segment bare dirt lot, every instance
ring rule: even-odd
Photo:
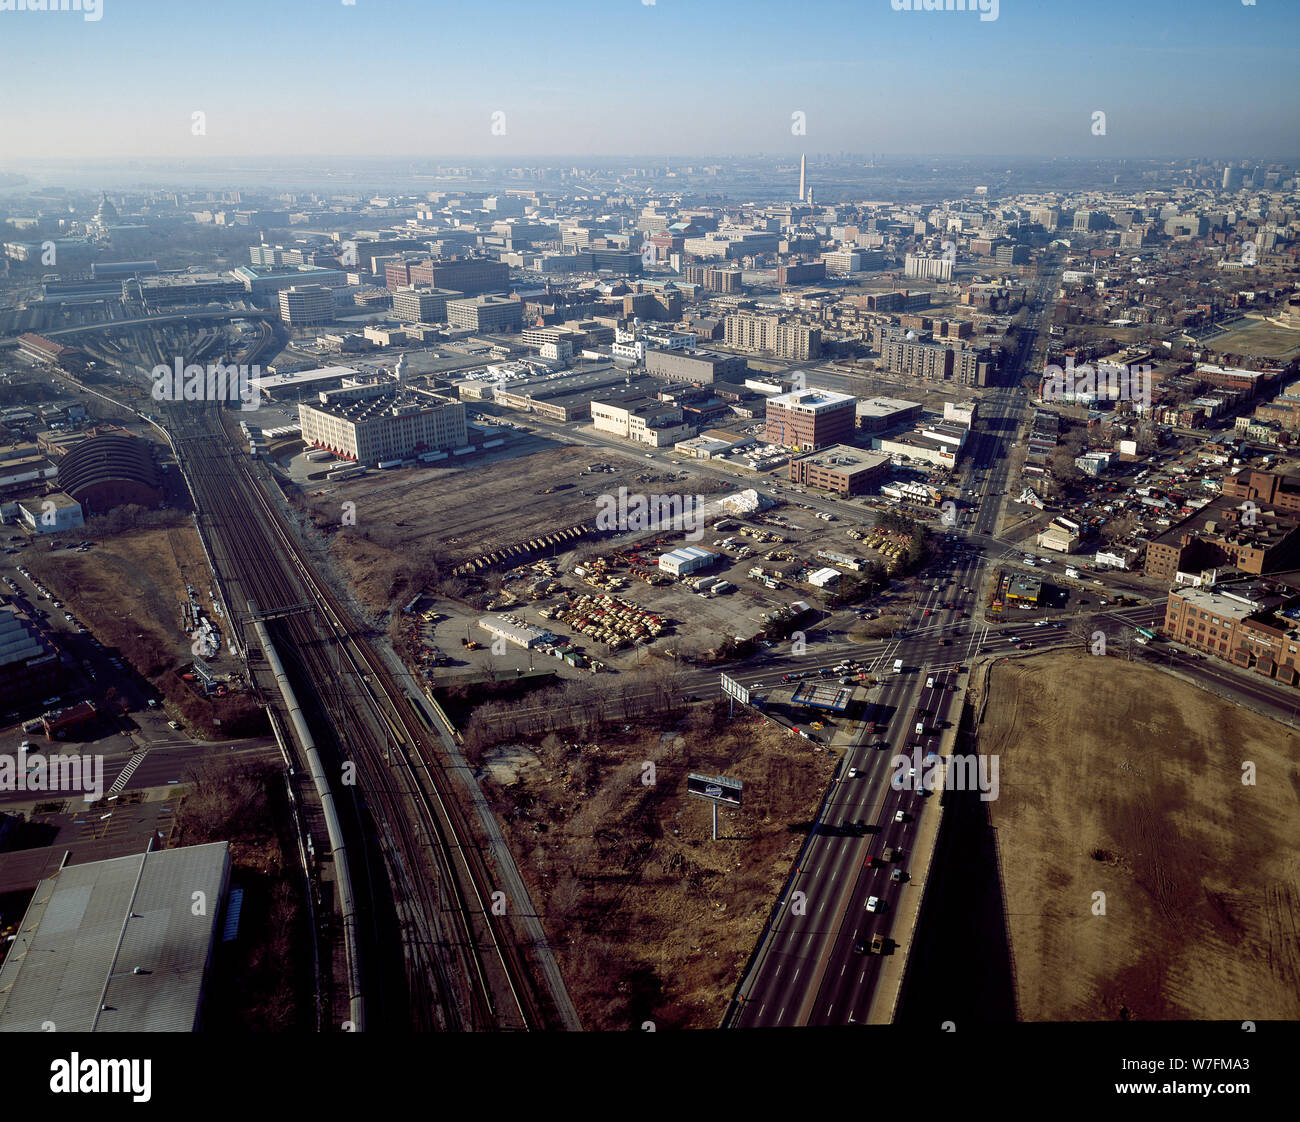
[[[1300,735],[1150,668],[1113,658],[1061,653],[996,663],[991,674],[992,699],[980,731],[980,750],[1001,756],[1001,793],[989,806],[1001,858],[1020,1012],[1024,1020],[1295,1019],[1300,1016],[1300,777],[1295,761]],[[1242,783],[1247,761],[1257,770],[1253,786]]]
[[[181,621],[181,602],[187,598],[186,583],[192,585],[208,617],[223,631],[223,649],[208,663],[218,675],[240,672],[242,666],[226,650],[226,620],[214,614],[209,593],[213,581],[196,531],[190,519],[176,515],[168,524],[99,536],[90,552],[29,550],[24,558],[27,565],[86,627],[89,635],[120,655],[173,703],[173,709],[190,727],[208,731],[215,716],[230,735],[240,735],[261,724],[256,707],[244,694],[232,693],[224,698],[203,699],[180,680],[175,671],[192,661],[191,640]],[[98,679],[101,688],[114,689],[114,682],[106,676]],[[84,655],[91,653],[69,637],[73,649]],[[63,612],[40,600],[53,616]]]
[[[658,1028],[716,1028],[798,850],[833,767],[833,759],[802,739],[748,717],[729,722],[723,704],[695,709],[679,728],[664,732],[642,725],[616,726],[580,747],[553,734],[540,742],[487,752],[484,783],[538,907],[585,1028],[627,1030],[652,1020]],[[719,809],[719,842],[712,842],[709,805],[684,793],[689,772],[735,777],[745,783],[743,809]],[[648,763],[655,767],[653,784],[643,784]]]

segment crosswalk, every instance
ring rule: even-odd
[[[116,794],[122,791],[134,772],[146,756],[148,752],[138,752],[132,756],[114,782],[105,794]]]

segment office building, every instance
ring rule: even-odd
[[[446,320],[453,327],[465,328],[480,332],[520,332],[523,326],[523,307],[522,302],[497,296],[486,295],[469,298],[446,301]]]
[[[790,393],[776,395],[768,399],[766,414],[766,440],[770,443],[811,450],[851,441],[855,425],[856,399],[849,395],[819,390],[801,390]]]
[[[891,469],[891,456],[875,451],[868,451],[845,445],[833,445],[813,453],[792,458],[789,464],[788,479],[801,485],[818,487],[846,497],[863,494],[878,487],[887,477]]]
[[[463,293],[454,291],[425,288],[415,289],[396,290],[392,295],[392,306],[394,314],[400,319],[411,322],[436,323],[445,322],[447,318],[446,311],[448,300],[463,298]]]
[[[290,286],[279,291],[278,296],[281,319],[291,326],[322,324],[330,322],[335,318],[335,303],[332,289],[320,285]]]

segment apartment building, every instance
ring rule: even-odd
[[[725,338],[727,345],[755,352],[771,352],[778,358],[794,361],[812,361],[821,357],[821,328],[795,323],[784,323],[776,316],[766,316],[738,313],[725,316]]]
[[[955,262],[950,258],[909,254],[905,256],[905,268],[904,273],[906,277],[941,282],[951,281]]]

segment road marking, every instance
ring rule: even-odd
[[[115,794],[123,790],[131,776],[145,758],[147,751],[137,753],[132,756],[114,782],[108,790],[108,794]]]

